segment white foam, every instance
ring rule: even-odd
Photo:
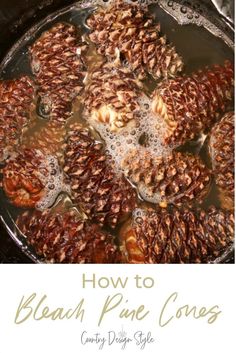
[[[136,150],[141,159],[143,154],[144,158],[147,151],[149,153],[154,157],[167,156],[172,149],[164,145],[164,137],[166,133],[165,124],[161,118],[156,114],[154,114],[151,108],[151,99],[143,93],[140,93],[140,96],[138,100],[138,104],[139,108],[134,112],[135,119],[131,120],[126,126],[121,128],[116,131],[111,131],[109,124],[103,122],[99,122],[94,119],[85,111],[85,115],[88,121],[95,129],[98,132],[105,143],[106,152],[112,157],[117,173],[123,173],[129,176],[129,172],[125,169],[123,161],[127,158],[129,151]],[[132,176],[127,180],[138,189],[141,198],[152,203],[158,203],[162,201],[160,193],[151,191],[143,182],[138,185],[133,184]],[[143,144],[141,140],[141,136],[145,136],[145,143]]]
[[[169,153],[170,149],[164,145],[163,140],[164,140],[165,128],[160,118],[151,111],[151,100],[146,95],[142,94],[138,101],[140,107],[141,108],[134,112],[135,121],[131,121],[124,127],[115,132],[112,132],[107,124],[93,120],[88,118],[88,122],[97,130],[106,144],[106,150],[112,157],[115,162],[117,168],[120,169],[122,160],[127,156],[129,150],[140,148],[140,140],[141,136],[145,135],[147,142],[146,150],[148,150],[154,155],[158,156]]]
[[[147,212],[146,211],[145,209],[137,208],[132,212],[132,221],[133,225],[140,224],[138,225],[142,224]]]
[[[43,160],[39,167],[39,177],[41,181],[45,186],[45,192],[43,197],[38,201],[35,208],[42,211],[52,206],[55,202],[58,195],[62,192],[70,193],[69,185],[65,184],[63,172],[61,170],[57,158],[53,156],[49,155],[47,156],[43,156]],[[48,170],[48,175],[45,176],[45,170]]]
[[[156,114],[154,114],[151,108],[151,99],[143,94],[139,99],[140,111],[140,115],[138,119],[139,123],[139,130],[141,134],[145,134],[147,137],[147,144],[146,149],[153,155],[160,156],[165,155],[169,153],[171,149],[167,146],[165,146],[164,141],[164,137],[166,134],[166,126],[161,117]]]
[[[89,121],[92,126],[96,129],[102,138],[105,142],[106,148],[105,146],[107,152],[112,158],[115,163],[115,168],[116,166],[117,171],[121,171],[121,163],[122,161],[129,151],[138,145],[139,136],[137,136],[138,132],[135,128],[131,126],[127,126],[119,131],[117,132],[113,132],[104,124],[99,122],[93,121]]]

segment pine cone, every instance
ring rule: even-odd
[[[58,167],[55,157],[49,157],[48,159],[42,151],[33,149],[26,149],[21,151],[14,157],[8,160],[3,170],[3,187],[7,196],[14,205],[18,207],[23,207],[32,208],[36,206],[39,201],[51,191],[52,194],[57,191],[55,188],[55,179],[57,176],[57,167]]]
[[[60,159],[62,158],[63,152],[62,150],[66,134],[66,129],[62,126],[56,122],[52,121],[48,122],[44,120],[38,129],[38,122],[35,122],[25,133],[22,138],[21,148],[23,149],[25,148],[38,149],[47,154],[52,155],[56,155]]]
[[[165,122],[167,131],[164,139],[166,144],[180,145],[194,138],[201,132],[209,128],[219,115],[219,113],[224,111],[227,104],[233,99],[233,67],[231,63],[227,61],[224,66],[215,65],[211,70],[200,71],[189,77],[180,77],[173,80],[162,81],[153,95],[153,99],[152,110]]]
[[[210,135],[209,146],[210,155],[212,160],[213,171],[215,175],[216,183],[220,191],[220,195],[222,202],[222,206],[232,209],[234,205],[234,112],[228,112],[223,117],[213,128]]]
[[[110,59],[114,59],[121,54],[129,64],[133,71],[137,73],[139,78],[142,79],[146,76],[147,71],[156,78],[167,77],[172,77],[182,70],[183,64],[181,57],[176,52],[174,46],[166,43],[166,38],[160,36],[160,25],[154,23],[153,18],[148,15],[147,8],[134,4],[126,3],[122,1],[115,1],[110,7],[100,8],[89,17],[87,23],[91,30],[89,37],[91,41],[97,45],[98,49],[98,53],[104,55]]]
[[[71,184],[72,197],[75,202],[80,205],[87,216],[92,220],[99,223],[101,225],[105,224],[114,227],[121,221],[130,214],[136,204],[136,193],[124,177],[116,174],[110,156],[105,153],[102,143],[95,140],[88,130],[77,124],[71,128],[69,134],[65,151],[65,166],[64,170],[68,176]]]
[[[19,142],[23,128],[27,123],[29,119],[29,113],[32,108],[32,104],[34,99],[34,88],[32,82],[28,77],[25,76],[18,79],[13,80],[9,81],[0,81],[0,162],[5,160]]]
[[[37,211],[31,213],[27,211],[23,215],[19,216],[16,222],[20,230],[26,237],[28,242],[35,250],[38,255],[43,257],[47,262],[54,263],[113,263],[119,261],[119,253],[115,244],[112,236],[106,232],[101,230],[97,225],[89,223],[81,219],[75,211],[71,210],[64,213],[52,213],[48,210],[43,212]]]
[[[30,49],[32,71],[35,74],[38,87],[38,92],[40,99],[40,104],[39,113],[44,117],[49,117],[53,121],[63,123],[71,116],[72,104],[73,100],[81,91],[84,85],[83,81],[85,76],[85,68],[83,63],[82,54],[87,47],[78,37],[76,27],[72,25],[63,23],[59,23],[54,25],[51,29],[43,33],[40,38],[36,41]]]
[[[211,178],[211,174],[207,167],[202,162],[199,157],[190,154],[177,152],[172,152],[171,154],[158,157],[151,155],[149,151],[140,148],[131,150],[123,161],[121,166],[131,183],[136,185],[141,196],[146,200],[154,203],[158,203],[165,208],[168,202],[178,205],[195,201],[202,201],[206,195],[209,189]]]
[[[131,263],[205,263],[213,261],[222,254],[227,248],[233,244],[234,236],[234,215],[229,211],[218,210],[213,207],[207,211],[199,210],[194,211],[188,210],[176,210],[168,211],[163,209],[158,212],[152,211],[136,210],[135,215],[131,224],[130,222],[124,226],[120,233],[124,255],[124,261]]]
[[[136,115],[140,108],[137,100],[140,95],[140,85],[129,70],[124,68],[115,68],[109,64],[105,64],[93,72],[90,83],[87,88],[84,101],[86,109],[86,114],[89,118],[91,123],[96,122],[101,122],[108,125],[111,131],[116,131],[128,124],[130,121],[134,120]]]

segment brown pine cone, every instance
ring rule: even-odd
[[[222,201],[222,207],[224,207],[232,209],[234,205],[234,112],[228,112],[223,117],[213,128],[210,135],[209,146],[210,155],[212,160],[213,171],[215,176],[216,183],[220,191],[220,197]]]
[[[38,120],[26,131],[22,138],[21,148],[23,149],[25,148],[38,149],[46,154],[55,155],[59,158],[63,155],[63,151],[62,151],[65,138],[66,134],[66,130],[64,126],[54,121],[42,121],[40,126],[38,126]]]
[[[166,80],[161,82],[153,95],[153,102],[152,106],[153,112],[157,114],[159,118],[163,120],[166,126],[166,132],[164,139],[166,144],[180,145],[192,139],[211,126],[214,121],[219,117],[219,113],[224,111],[227,105],[232,100],[233,96],[234,75],[232,63],[226,61],[224,66],[215,65],[211,70],[200,71],[189,77],[181,77],[171,80]]]
[[[182,70],[183,66],[182,58],[176,52],[174,46],[166,43],[166,38],[160,36],[160,25],[154,23],[153,18],[148,15],[147,8],[136,4],[132,4],[121,1],[116,1],[109,7],[100,8],[89,17],[87,23],[91,30],[89,37],[91,41],[97,45],[99,54],[105,55],[108,59],[114,59],[118,56],[122,55],[129,64],[132,70],[135,71],[140,79],[145,78],[147,71],[156,78],[167,77],[172,77]]]
[[[27,212],[19,216],[16,223],[20,230],[26,237],[28,242],[35,250],[38,255],[43,257],[46,262],[53,263],[114,263],[119,261],[119,253],[113,239],[112,235],[100,229],[97,225],[88,223],[80,218],[76,211],[72,210],[61,213],[53,213],[48,210],[43,212],[35,211],[33,213]]]
[[[55,178],[57,183],[61,180],[58,179],[57,162],[54,157],[46,156],[42,151],[34,149],[24,149],[15,156],[9,159],[8,160],[3,170],[3,187],[5,192],[11,203],[18,207],[34,208],[44,197],[50,196],[50,189],[52,195],[57,192],[57,188],[55,186]]]
[[[135,120],[135,116],[140,109],[138,98],[140,95],[140,85],[129,70],[125,68],[115,68],[109,64],[105,64],[93,72],[90,82],[86,90],[84,102],[86,110],[86,115],[89,119],[91,123],[96,122],[101,122],[108,125],[111,131],[116,131],[125,126],[131,121]]]
[[[92,220],[99,223],[101,226],[105,224],[114,227],[121,221],[128,216],[135,207],[136,203],[136,194],[134,190],[122,175],[116,174],[110,156],[105,153],[102,143],[95,140],[88,130],[78,124],[71,128],[68,138],[65,151],[65,166],[64,170],[68,176],[71,184],[72,197],[76,204],[79,204],[87,216]]]
[[[136,185],[142,198],[150,202],[159,203],[161,207],[166,207],[168,202],[178,205],[195,201],[202,201],[209,190],[211,178],[211,173],[203,163],[199,157],[187,153],[173,152],[170,154],[158,157],[153,155],[148,151],[142,148],[130,150],[130,151],[122,162],[121,166],[124,171],[124,173],[131,182],[131,183]]]
[[[33,102],[34,98],[34,89],[33,84],[29,77],[23,76],[21,78],[9,81],[0,81],[0,162],[6,159],[8,155],[12,152],[14,148],[19,142],[23,128],[27,123],[29,119],[29,114],[32,107]]]
[[[134,213],[133,221],[123,226],[120,233],[124,257],[124,261],[130,263],[205,263],[213,261],[218,257],[233,244],[234,236],[234,215],[229,211],[218,210],[213,207],[207,211],[199,210],[192,211],[190,210],[181,210],[173,209],[171,212],[163,209],[157,212],[137,209]]]
[[[38,93],[40,98],[39,113],[44,117],[50,117],[51,120],[63,123],[71,116],[72,104],[73,100],[81,91],[84,85],[83,81],[85,76],[85,68],[83,62],[82,55],[87,46],[79,39],[76,27],[70,24],[63,23],[59,23],[54,25],[51,29],[43,33],[39,39],[34,43],[30,49],[31,61],[32,70],[36,77],[36,82],[38,86]]]

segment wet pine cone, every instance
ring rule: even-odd
[[[30,117],[29,114],[31,109],[32,109],[34,97],[34,89],[33,84],[29,77],[24,76],[18,79],[7,81],[0,81],[0,162],[5,160],[19,142],[21,135],[23,127],[28,123]]]
[[[234,215],[229,211],[218,210],[213,207],[206,211],[200,210],[183,210],[173,209],[172,211],[162,210],[157,212],[153,211],[146,211],[138,209],[135,212],[132,223],[127,223],[121,230],[120,234],[124,256],[124,261],[130,263],[206,263],[214,260],[233,244],[234,234]]]
[[[143,199],[154,203],[158,203],[161,207],[166,207],[168,203],[179,205],[196,201],[202,201],[209,190],[211,179],[211,173],[201,160],[199,157],[187,153],[173,152],[170,154],[158,157],[153,155],[148,151],[141,149],[133,149],[128,153],[126,157],[122,162],[122,168],[125,174],[131,182],[137,186],[139,192]]]
[[[234,206],[234,142],[234,112],[230,112],[225,114],[221,120],[213,127],[210,135],[209,146],[210,155],[212,160],[213,171],[215,176],[216,183],[220,191],[220,197],[222,201],[222,207],[226,207],[232,209]]]
[[[109,7],[100,8],[91,15],[87,21],[88,26],[91,30],[89,37],[91,41],[97,45],[98,53],[104,55],[109,59],[115,59],[122,56],[128,63],[133,71],[137,74],[140,79],[145,78],[147,71],[156,78],[167,77],[172,77],[182,70],[183,65],[182,58],[177,54],[173,45],[167,43],[166,37],[160,37],[160,24],[155,24],[153,18],[148,15],[146,8],[136,4],[125,3],[124,1],[116,1]]]
[[[26,237],[27,241],[35,250],[38,255],[43,257],[47,262],[54,263],[112,263],[119,262],[119,252],[112,236],[108,233],[100,229],[97,225],[89,223],[81,219],[77,213],[73,210],[67,211],[63,213],[52,213],[48,210],[43,212],[35,211],[33,213],[27,212],[19,216],[16,223],[20,230]]]
[[[135,207],[136,203],[136,194],[134,190],[122,175],[116,175],[111,158],[104,151],[102,143],[95,140],[92,136],[89,130],[78,124],[71,128],[68,138],[65,150],[65,166],[64,170],[70,181],[72,193],[72,197],[75,203],[80,205],[82,209],[89,218],[101,225],[105,224],[114,227],[121,221],[128,216]]]
[[[101,122],[104,124],[108,125],[111,131],[116,131],[125,126],[130,122],[134,120],[136,115],[140,108],[138,102],[138,98],[140,95],[140,85],[131,72],[126,68],[115,68],[109,64],[105,64],[94,71],[91,77],[90,83],[86,90],[84,102],[86,110],[86,114],[89,118],[91,123],[96,122]]]
[[[32,208],[36,206],[37,202],[42,199],[47,191],[46,189],[46,185],[51,172],[50,167],[44,154],[40,150],[30,149],[24,149],[7,161],[6,165],[3,170],[3,188],[8,198],[10,199],[11,203],[18,207]]]
[[[227,105],[233,98],[234,75],[232,63],[226,61],[224,66],[215,65],[211,69],[207,69],[203,71],[199,71],[190,76],[179,77],[175,79],[162,81],[158,86],[153,95],[153,99],[152,108],[159,118],[163,119],[166,126],[166,133],[164,139],[166,144],[180,145],[194,138],[201,132],[211,127],[213,122],[219,117],[219,113],[224,111]]]
[[[38,86],[38,94],[40,98],[39,103],[39,114],[44,117],[49,117],[50,119],[59,123],[63,123],[71,116],[72,104],[73,100],[81,91],[84,85],[83,81],[85,76],[85,68],[83,62],[83,53],[86,49],[86,45],[79,39],[76,27],[70,24],[61,23],[57,23],[49,30],[43,33],[39,39],[34,43],[30,49],[31,63],[32,70],[36,78],[36,82]]]

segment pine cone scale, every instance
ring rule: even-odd
[[[29,77],[23,76],[21,78],[9,81],[0,81],[0,162],[5,160],[13,151],[15,147],[19,144],[23,128],[25,127],[30,119],[30,111],[32,110],[35,93],[33,82],[31,81]]]
[[[202,201],[206,195],[209,189],[211,180],[211,173],[208,169],[198,157],[188,154],[182,154],[178,152],[174,152],[164,157],[157,157],[148,152],[146,152],[142,149],[137,149],[131,150],[123,160],[121,165],[127,178],[133,183],[135,183],[143,198],[155,203],[160,203],[164,202],[171,203],[178,205],[195,200]]]
[[[119,262],[120,257],[118,248],[114,243],[113,237],[108,233],[101,230],[97,225],[89,223],[81,219],[75,211],[71,210],[61,213],[52,213],[49,211],[42,212],[38,211],[31,213],[27,212],[17,218],[17,223],[18,227],[26,236],[27,242],[34,247],[37,254],[43,257],[46,262],[57,263],[110,263]]]
[[[213,127],[210,134],[209,145],[209,153],[211,157],[212,161],[213,171],[215,175],[215,179],[220,193],[220,198],[222,201],[222,207],[233,208],[234,200],[234,144],[231,142],[234,141],[234,112],[230,112],[225,114],[221,120]]]
[[[91,30],[89,37],[91,41],[97,45],[97,49],[99,53],[106,56],[110,59],[116,58],[116,48],[125,58],[131,67],[137,74],[140,79],[144,78],[147,71],[156,78],[172,76],[182,70],[183,65],[181,57],[176,53],[175,48],[171,45],[167,45],[165,37],[160,37],[160,24],[155,24],[153,18],[149,17],[147,9],[136,4],[126,4],[123,2],[116,2],[106,9],[102,8],[94,12],[87,21],[87,23]],[[122,14],[127,13],[127,17],[124,19]]]
[[[68,24],[60,23],[55,25],[49,30],[41,35],[41,37],[34,43],[30,49],[32,70],[35,76],[38,87],[38,94],[41,99],[41,111],[43,108],[47,99],[50,103],[48,114],[53,122],[57,122],[63,124],[71,115],[73,99],[80,93],[84,85],[83,81],[85,76],[85,68],[82,56],[77,54],[79,50],[82,54],[86,49],[86,45],[78,38],[75,26]]]
[[[123,176],[117,175],[112,165],[110,158],[106,156],[103,150],[102,144],[95,140],[89,132],[80,125],[75,125],[71,130],[70,134],[67,141],[67,145],[65,153],[65,171],[71,182],[72,196],[74,201],[80,205],[85,213],[88,214],[91,219],[96,220],[102,225],[105,223],[114,228],[123,218],[128,216],[136,204],[136,196],[135,192]],[[85,139],[85,145],[83,142]]]
[[[166,144],[180,145],[192,139],[208,129],[217,118],[220,112],[224,111],[227,105],[232,101],[233,95],[233,68],[231,63],[225,61],[225,65],[221,67],[216,65],[210,70],[200,71],[189,77],[183,77],[161,82],[153,95],[153,105],[152,103],[153,112],[157,114],[159,118],[163,119],[166,125],[166,132],[164,138]]]
[[[228,246],[232,245],[234,233],[234,219],[233,214],[227,211],[217,210],[213,207],[206,211],[197,210],[194,214],[191,210],[176,210],[170,211],[164,210],[156,211],[146,211],[142,210],[140,215],[136,218],[134,216],[132,225],[124,226],[121,232],[121,239],[126,255],[126,261],[130,262],[161,263],[203,263],[212,261],[223,253]],[[138,259],[135,254],[139,254]]]

